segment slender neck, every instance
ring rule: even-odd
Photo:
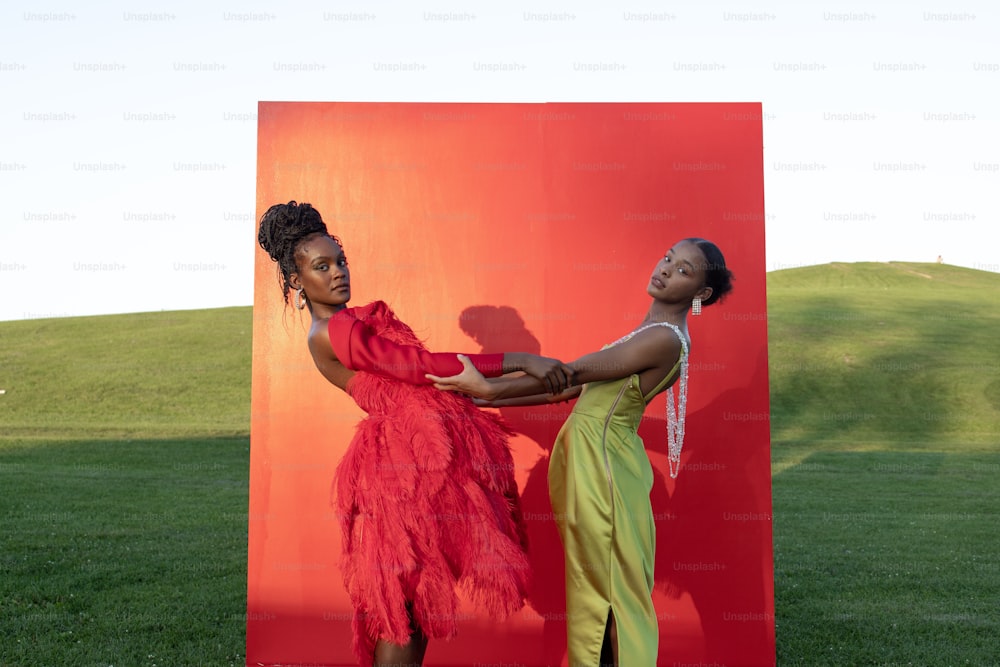
[[[682,330],[686,331],[686,318],[689,307],[687,304],[668,304],[654,299],[643,321],[643,324],[651,323],[668,322],[679,326]]]
[[[334,306],[323,304],[317,304],[315,305],[311,302],[307,301],[307,307],[311,315],[313,323],[314,322],[320,321],[328,319],[336,313],[346,308],[347,304],[341,304]]]

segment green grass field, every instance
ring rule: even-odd
[[[1000,560],[996,525],[1000,491],[1000,335],[1000,276],[941,264],[831,264],[768,274],[778,665],[1000,665]],[[0,667],[244,665],[251,308],[211,310],[0,323],[0,498]]]
[[[791,269],[768,274],[777,647],[778,665],[1000,665],[1000,558],[997,525],[1000,489],[1000,275],[936,264],[860,263]]]
[[[245,641],[251,308],[225,309],[0,323],[0,438],[0,667],[244,666]]]

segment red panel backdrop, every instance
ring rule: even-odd
[[[661,634],[660,664],[773,665],[774,640],[761,113],[760,104],[490,104],[260,103],[259,112],[257,217],[275,202],[308,201],[321,211],[331,231],[342,239],[352,267],[352,306],[382,298],[437,351],[526,350],[570,360],[628,333],[646,313],[648,276],[659,258],[675,241],[693,235],[719,244],[737,278],[731,298],[688,320],[693,341],[686,441],[680,477],[672,481],[667,473],[663,395],[653,401],[640,428],[657,477],[652,496],[657,528],[656,599]],[[315,370],[304,343],[309,318],[283,305],[273,263],[258,247],[255,282],[249,529],[247,665],[350,665],[350,609],[337,567],[341,538],[329,502],[333,472],[363,413]],[[458,640],[430,643],[426,665],[565,665],[565,608],[561,544],[551,518],[546,486],[548,453],[568,405],[503,410],[517,434],[512,443],[528,526],[536,581],[527,608],[506,623],[495,623],[467,605]]]

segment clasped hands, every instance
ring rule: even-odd
[[[559,360],[526,353],[520,367],[524,373],[538,379],[543,386],[541,393],[558,394],[575,385],[576,371]],[[475,367],[466,355],[456,355],[463,366],[463,371],[456,375],[445,377],[428,374],[425,377],[433,382],[435,387],[440,390],[457,392],[488,401],[496,398],[496,385],[485,378]]]

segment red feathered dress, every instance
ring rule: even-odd
[[[329,320],[329,333],[334,352],[343,364],[356,372],[346,389],[358,405],[367,412],[336,471],[334,503],[341,518],[343,549],[341,567],[354,610],[354,651],[361,665],[371,665],[377,639],[405,645],[412,632],[407,611],[429,638],[454,637],[460,615],[456,587],[495,617],[502,618],[522,608],[527,591],[529,568],[512,458],[506,441],[509,433],[496,416],[478,409],[469,399],[433,388],[423,373],[446,376],[460,372],[461,366],[454,353],[429,353],[407,325],[397,319],[387,305],[379,301],[363,307],[343,309]],[[501,374],[502,355],[468,355],[485,375]]]

